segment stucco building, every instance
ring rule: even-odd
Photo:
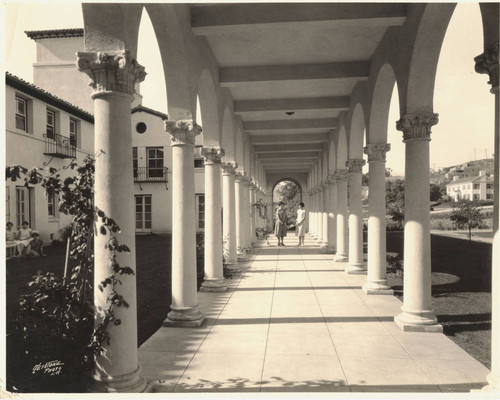
[[[453,201],[466,200],[476,201],[477,200],[489,200],[493,201],[494,195],[494,178],[487,176],[486,171],[480,171],[479,176],[474,177],[460,178],[456,175],[452,181],[446,185],[446,191],[448,196],[450,196]]]
[[[68,164],[70,159],[75,158],[80,162],[89,155],[93,155],[94,141],[94,119],[92,114],[46,91],[7,72],[6,79],[5,116],[6,120],[6,165],[19,165],[26,168],[42,167],[59,169],[62,176],[69,176],[73,171],[65,171],[62,167]],[[58,195],[47,196],[43,188],[32,185],[26,186],[24,180],[14,182],[6,180],[5,219],[13,223],[15,228],[19,228],[24,220],[28,221],[32,229],[38,230],[44,242],[60,238],[61,230],[71,222],[70,217],[58,211]]]

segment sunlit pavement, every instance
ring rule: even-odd
[[[228,291],[224,293],[199,293],[200,307],[207,319],[201,328],[161,328],[139,348],[139,358],[143,376],[149,380],[149,391],[156,392],[464,392],[483,387],[489,370],[441,333],[403,333],[392,320],[400,312],[401,302],[393,296],[367,296],[360,290],[366,275],[347,275],[344,271],[346,263],[335,263],[332,255],[324,254],[311,237],[307,237],[305,247],[296,247],[298,240],[295,236],[287,236],[284,247],[278,247],[276,239],[261,242],[245,262],[239,263],[240,276],[228,281]]]

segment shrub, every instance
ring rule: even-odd
[[[399,277],[403,278],[404,276],[403,260],[399,256],[392,256],[388,254],[386,255],[387,263],[387,274],[391,275],[395,277]]]

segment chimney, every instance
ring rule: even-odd
[[[481,170],[480,172],[479,170],[479,176],[481,177],[486,176],[486,171],[485,170]]]

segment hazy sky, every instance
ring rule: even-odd
[[[431,146],[431,167],[439,168],[481,158],[492,157],[493,148],[494,96],[489,93],[488,76],[475,73],[473,58],[483,51],[481,17],[476,3],[459,3],[451,21],[444,41],[436,77],[434,109],[440,116],[439,124],[433,127]],[[8,3],[4,9],[6,18],[5,47],[5,70],[32,82],[32,64],[35,60],[35,42],[24,35],[24,30],[33,30],[83,27],[83,22],[80,3]],[[166,113],[166,99],[161,61],[153,30],[146,12],[144,12],[139,37],[138,61],[145,66],[148,76],[141,86],[144,105]],[[393,149],[387,154],[387,166],[393,169],[395,175],[404,175],[404,145],[402,141],[402,133],[395,130],[395,121],[399,119],[399,108],[397,104],[397,91],[395,91],[390,109],[388,139]]]

